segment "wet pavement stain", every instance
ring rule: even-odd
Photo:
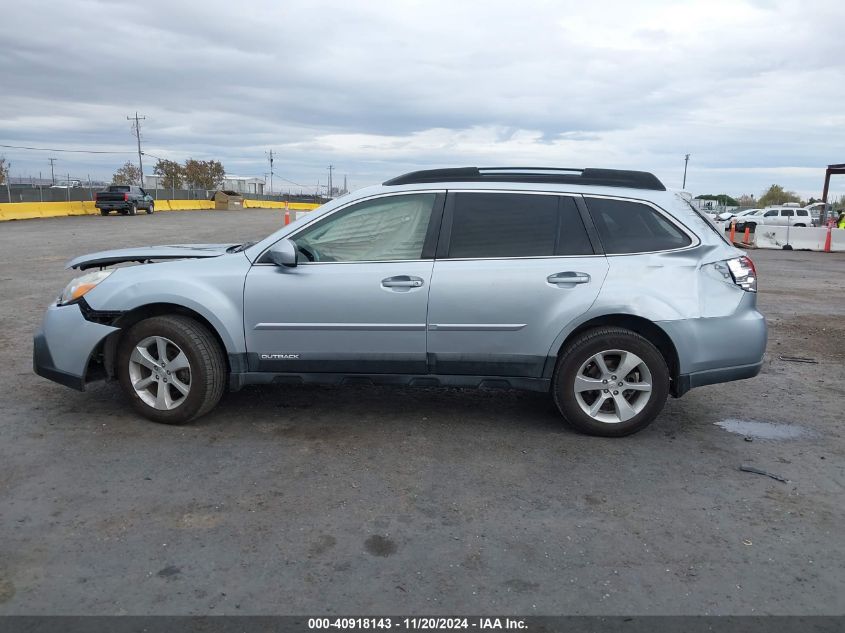
[[[387,557],[393,554],[397,551],[397,545],[389,538],[379,535],[373,535],[364,542],[365,550],[374,556]]]
[[[714,424],[729,432],[753,438],[777,440],[788,440],[806,437],[818,437],[818,433],[799,425],[737,419],[729,418]]]

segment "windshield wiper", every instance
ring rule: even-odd
[[[254,241],[250,241],[242,244],[230,247],[227,249],[227,253],[233,253],[242,252],[256,243],[258,243]]]

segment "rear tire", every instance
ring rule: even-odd
[[[221,347],[212,333],[201,323],[182,315],[168,315],[149,318],[135,324],[123,335],[118,346],[116,371],[121,387],[136,411],[151,420],[163,424],[183,424],[208,413],[218,402],[223,394],[227,373],[225,358]]]
[[[100,214],[101,216],[105,216],[109,215],[109,210],[103,209],[100,210]]]
[[[133,216],[137,215],[137,205],[133,204],[129,209],[129,215]]]
[[[669,370],[661,352],[649,341],[635,332],[620,327],[603,327],[585,331],[565,346],[560,354],[553,377],[551,391],[557,408],[569,424],[581,433],[606,437],[621,437],[640,431],[651,423],[663,409],[669,390]]]

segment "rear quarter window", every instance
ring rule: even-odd
[[[670,250],[682,248],[691,244],[692,239],[651,206],[639,202],[613,199],[584,197],[602,243],[607,254],[624,254]]]

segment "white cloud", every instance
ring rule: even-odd
[[[520,163],[577,166],[628,167],[655,171],[670,186],[680,186],[684,153],[691,153],[688,187],[697,192],[759,193],[774,180],[808,195],[819,195],[825,164],[845,161],[845,69],[845,47],[840,32],[845,15],[842,2],[693,0],[657,2],[505,1],[471,2],[419,1],[350,3],[302,0],[245,2],[39,2],[16,6],[0,23],[4,54],[0,59],[4,97],[0,102],[0,143],[131,151],[134,143],[124,116],[136,110],[147,116],[143,137],[150,153],[173,158],[219,158],[234,172],[264,174],[264,151],[272,147],[281,152],[277,167],[288,180],[309,184],[322,177],[329,160],[358,186],[380,181],[403,170],[434,165]],[[65,168],[107,176],[121,157],[63,155]],[[37,173],[46,159],[44,155],[4,150],[17,174]]]

